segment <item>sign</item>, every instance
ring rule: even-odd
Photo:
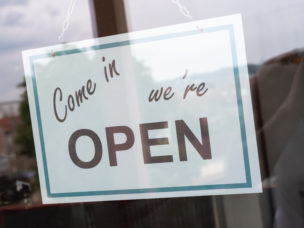
[[[240,14],[230,16],[149,30],[101,38],[27,51],[23,52],[24,64],[43,202],[52,203],[174,197],[223,194],[253,193],[261,191],[261,184],[252,107],[242,26]]]

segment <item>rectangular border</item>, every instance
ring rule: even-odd
[[[127,194],[147,193],[170,192],[204,190],[227,189],[244,188],[248,188],[252,187],[251,173],[250,168],[246,133],[243,107],[243,103],[241,95],[238,60],[237,59],[236,49],[233,24],[228,24],[220,26],[203,28],[205,29],[203,31],[197,30],[193,30],[182,32],[162,35],[151,37],[142,38],[97,45],[95,45],[88,47],[55,52],[51,54],[46,54],[34,55],[29,57],[30,61],[33,88],[36,112],[38,124],[38,128],[41,147],[43,162],[43,166],[47,192],[47,196],[50,198],[69,197],[90,196],[106,195]],[[51,193],[49,179],[43,132],[40,109],[34,65],[35,60],[46,58],[53,58],[52,54],[56,56],[61,56],[75,54],[89,51],[105,49],[123,46],[156,41],[201,34],[201,33],[222,31],[220,30],[228,30],[229,34],[232,57],[234,76],[235,83],[239,117],[243,154],[246,177],[246,183],[240,183],[222,184],[210,185],[186,186],[153,188],[131,189],[114,190],[94,191],[75,192],[57,193]]]

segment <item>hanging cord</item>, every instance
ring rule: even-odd
[[[171,0],[172,3],[176,5],[179,9],[181,13],[182,14],[189,19],[192,19],[193,18],[191,14],[190,13],[187,8],[180,3],[180,0]]]
[[[62,29],[60,35],[58,36],[58,40],[61,41],[63,40],[64,35],[70,24],[70,20],[75,6],[77,1],[78,0],[70,0],[70,1],[66,15],[64,22],[63,20]]]

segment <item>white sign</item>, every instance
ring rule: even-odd
[[[225,17],[102,38],[38,49],[23,52],[24,64],[43,202],[52,203],[152,198],[224,194],[251,193],[261,191],[261,184],[252,107],[242,26],[240,14]]]

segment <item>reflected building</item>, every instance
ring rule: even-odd
[[[35,164],[33,160],[24,156],[20,156],[18,152],[19,152],[18,146],[14,143],[14,139],[17,132],[17,127],[20,120],[18,110],[19,105],[19,101],[14,101],[10,102],[0,103],[0,176],[7,176],[11,178],[25,171],[31,170]]]
[[[11,166],[11,162],[15,159],[17,150],[13,144],[13,138],[14,134],[16,131],[16,126],[18,122],[19,118],[18,117],[18,106],[19,102],[15,101],[13,102],[9,102],[1,103],[0,106],[0,176],[9,175],[14,172],[14,168]]]

